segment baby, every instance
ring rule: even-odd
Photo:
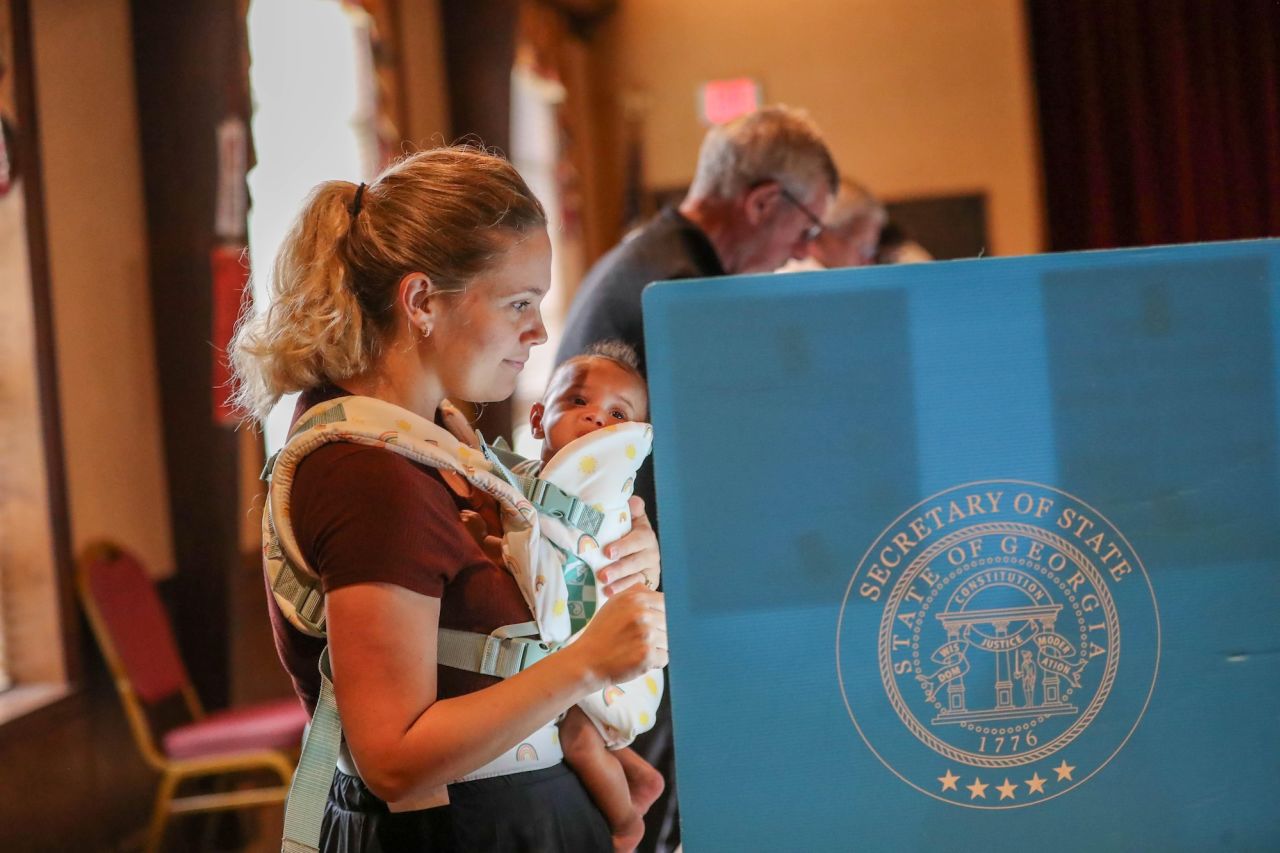
[[[542,440],[541,463],[545,464],[571,441],[613,424],[644,420],[647,416],[647,387],[636,366],[636,354],[632,348],[620,342],[605,342],[591,347],[586,354],[568,360],[553,373],[542,401],[533,405],[530,420],[533,438]],[[644,835],[643,816],[664,788],[663,777],[630,748],[607,749],[603,738],[583,711],[575,706],[569,710],[560,726],[561,742],[567,763],[574,769],[609,823],[616,850],[633,850]]]

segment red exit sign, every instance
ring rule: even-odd
[[[739,78],[708,81],[699,87],[699,110],[702,121],[710,125],[722,124],[740,116],[752,112],[762,105],[761,85],[752,78],[743,77]]]

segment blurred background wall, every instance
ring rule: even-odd
[[[796,0],[788,3],[653,0],[620,4],[615,27],[618,90],[642,101],[645,181],[652,186],[682,186],[691,179],[697,148],[705,129],[697,118],[697,86],[704,81],[747,75],[761,81],[765,100],[807,108],[823,129],[839,165],[887,198],[978,192],[988,195],[990,254],[1023,254],[1041,251],[1043,223],[1034,100],[1023,4],[1015,0],[979,0],[961,4],[914,0]]]

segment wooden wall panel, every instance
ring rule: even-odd
[[[238,567],[238,440],[233,430],[215,424],[210,383],[214,350],[210,343],[213,310],[210,253],[216,243],[213,232],[217,173],[216,127],[228,115],[247,117],[247,87],[243,64],[243,22],[236,4],[212,0],[183,2],[180,14],[167,0],[135,0],[131,9],[145,191],[155,347],[164,417],[164,439],[177,565],[174,581],[175,623],[185,658],[199,663],[192,672],[199,693],[211,708],[225,705],[229,697],[229,599],[232,574]]]

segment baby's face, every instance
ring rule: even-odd
[[[591,357],[571,362],[557,372],[543,403],[535,404],[531,413],[531,426],[533,437],[543,440],[543,461],[547,460],[567,444],[578,438],[609,425],[637,420],[645,415],[647,396],[644,386],[636,377],[608,358]]]

